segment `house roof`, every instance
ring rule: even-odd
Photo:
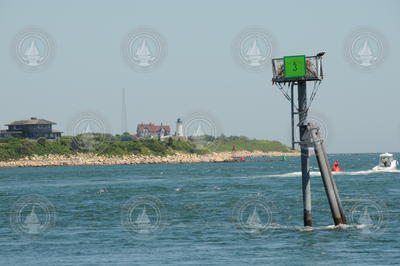
[[[138,130],[142,130],[146,128],[148,129],[150,133],[154,133],[159,132],[162,128],[167,131],[170,131],[170,126],[168,125],[158,125],[160,126],[151,123],[149,124],[142,124],[144,123],[140,124],[137,127]]]
[[[43,119],[39,119],[35,117],[33,117],[29,120],[21,120],[15,121],[9,124],[6,124],[6,126],[17,125],[32,125],[47,124],[51,124],[53,125],[57,123],[47,120]]]

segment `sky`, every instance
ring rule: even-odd
[[[121,89],[126,88],[127,130],[135,134],[137,124],[143,122],[170,124],[174,132],[177,117],[189,118],[195,112],[213,120],[219,132],[228,135],[244,135],[252,138],[277,140],[290,145],[290,106],[277,87],[271,84],[272,73],[270,61],[263,63],[264,68],[243,65],[236,49],[248,31],[256,29],[265,33],[267,41],[258,43],[262,52],[269,50],[272,58],[294,55],[314,55],[322,50],[326,52],[323,61],[324,78],[309,113],[318,120],[325,132],[327,149],[330,153],[400,151],[400,122],[398,118],[399,88],[395,78],[399,75],[400,15],[400,2],[394,0],[372,1],[227,1],[191,1],[185,0],[153,1],[121,1],[78,0],[64,1],[48,0],[26,1],[0,0],[0,28],[2,35],[0,46],[0,85],[2,92],[0,108],[0,121],[2,125],[12,121],[37,117],[57,122],[56,129],[68,132],[68,127],[80,114],[89,112],[103,118],[110,133],[121,133]],[[139,69],[147,62],[141,61],[139,68],[124,55],[128,40],[143,28],[158,37],[158,42],[147,44],[151,52],[158,44],[162,55],[146,72]],[[21,62],[26,45],[17,53],[24,32],[28,32],[33,29],[44,32],[52,52],[47,61],[37,70],[32,70]],[[375,58],[365,61],[368,66],[360,66],[349,53],[358,33],[372,32],[371,49]],[[307,92],[311,93],[313,84],[309,83]]]

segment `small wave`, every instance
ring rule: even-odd
[[[378,171],[374,170],[370,169],[372,170],[352,171],[332,172],[333,175],[366,175],[380,173],[400,173],[400,170],[396,170]],[[276,174],[270,174],[266,175],[252,176],[246,178],[258,178],[279,177],[299,177],[303,174],[300,172],[288,172],[290,173]],[[319,176],[321,175],[319,171],[310,171],[310,176]]]
[[[337,172],[333,172],[334,175],[367,175],[375,173],[377,173],[377,171],[371,170],[365,170],[361,171],[349,171]]]
[[[283,177],[296,177],[301,176],[301,172],[289,172],[291,173],[275,174],[258,175],[250,176],[245,176],[233,177],[236,178],[263,178],[278,177],[276,178]],[[310,175],[313,176],[319,175],[319,172],[310,172]]]
[[[359,224],[342,224],[336,225],[316,226],[311,227],[307,226],[288,226],[277,224],[270,224],[267,228],[267,229],[274,230],[280,230],[301,231],[308,231],[329,230],[339,230],[358,229],[362,229],[360,230],[367,229],[376,229],[377,227],[378,226]]]
[[[370,169],[372,170],[355,171],[349,171],[337,172],[333,172],[334,175],[365,175],[377,173],[400,173],[400,170],[390,170],[380,171],[374,170]]]
[[[297,177],[302,175],[302,172],[289,172],[291,173],[277,174],[273,174],[269,176],[271,177]],[[310,176],[319,176],[320,174],[320,172],[314,171],[310,171]]]

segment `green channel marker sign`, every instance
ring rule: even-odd
[[[302,77],[306,76],[306,59],[304,55],[300,56],[290,56],[284,57],[284,70],[285,78],[291,78]]]

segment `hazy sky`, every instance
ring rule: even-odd
[[[242,135],[263,139],[274,139],[289,144],[290,106],[276,87],[271,85],[272,74],[270,65],[258,72],[249,71],[235,61],[233,47],[240,33],[248,27],[262,28],[269,32],[273,57],[302,54],[312,55],[325,50],[324,67],[325,78],[310,111],[323,122],[328,132],[327,146],[329,152],[400,151],[400,123],[398,116],[400,89],[394,80],[399,76],[400,44],[400,1],[394,1],[213,1],[149,1],[100,1],[96,0],[76,1],[8,1],[0,0],[0,28],[2,35],[0,47],[1,124],[34,116],[58,122],[57,129],[65,131],[72,118],[81,112],[92,111],[104,117],[113,133],[121,133],[121,88],[126,88],[128,130],[135,133],[137,122],[169,123],[175,131],[175,119],[202,109],[216,118],[223,133],[227,135]],[[129,66],[120,53],[128,33],[142,26],[158,31],[166,41],[167,53],[160,65],[149,72],[142,73]],[[30,27],[38,28],[48,33],[55,43],[54,56],[41,72],[33,73],[24,71],[15,54],[15,42],[20,31]],[[347,39],[361,27],[378,34],[384,58],[383,62],[368,71],[362,71],[345,54]]]

